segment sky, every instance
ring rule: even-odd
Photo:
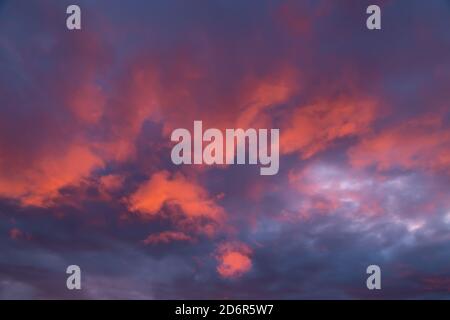
[[[450,2],[444,0],[324,1],[214,0],[183,1],[1,0],[0,5],[0,299],[450,299]],[[171,160],[171,132],[178,127],[192,130],[194,120],[202,120],[204,128],[279,128],[280,169],[277,175],[261,176],[257,165],[174,165]],[[77,3],[82,11],[82,30],[66,29],[66,6]],[[382,30],[366,29],[366,7],[377,3],[382,11]],[[82,273],[82,290],[66,289],[66,267],[78,264]],[[366,268],[373,264],[381,267],[382,290],[368,290]]]

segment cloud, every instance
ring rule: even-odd
[[[0,171],[0,196],[18,199],[22,205],[45,206],[52,205],[53,201],[60,196],[59,190],[64,187],[70,185],[75,185],[90,174],[95,168],[99,168],[103,166],[103,161],[98,157],[86,146],[75,146],[69,146],[63,154],[53,154],[41,155],[38,159],[33,159],[29,166],[20,169],[16,168],[13,172],[6,170]],[[7,162],[0,160],[0,167],[6,169]]]
[[[339,97],[341,98],[323,100],[294,110],[287,120],[281,132],[280,144],[282,153],[287,154],[298,152],[304,160],[325,149],[337,139],[361,135],[366,133],[370,130],[370,126],[376,115],[376,105],[372,100],[362,99]]]
[[[180,209],[183,218],[180,219],[177,215],[171,215],[181,227],[194,228],[198,232],[212,236],[223,223],[225,216],[225,212],[223,208],[216,203],[214,198],[209,196],[207,190],[193,180],[188,180],[182,173],[176,173],[172,175],[167,171],[163,170],[153,174],[149,180],[141,185],[128,199],[128,207],[130,211],[137,212],[143,217],[155,217],[160,213],[164,206],[175,207]],[[199,223],[206,220],[206,224]]]
[[[176,241],[189,241],[187,242],[194,241],[192,237],[182,232],[176,231],[166,231],[155,234],[152,234],[148,236],[144,241],[143,239],[143,243],[147,245],[152,245],[168,243]]]
[[[111,174],[100,177],[100,184],[102,188],[106,191],[116,191],[122,187],[124,181],[124,177],[119,175],[114,174]]]
[[[393,169],[418,169],[450,173],[450,147],[450,130],[444,126],[443,120],[444,116],[426,115],[418,118],[401,123],[364,139],[360,143],[349,150],[349,154],[350,162],[354,167],[361,168],[373,166],[381,171]]]
[[[218,248],[216,252],[216,258],[218,262],[217,271],[219,275],[225,278],[234,278],[239,277],[246,273],[251,269],[252,265],[251,257],[252,251],[248,246],[242,243],[236,242],[227,242],[221,244]]]
[[[10,198],[18,201],[23,206],[30,205],[44,207],[53,206],[61,189],[71,185],[75,186],[90,175],[95,169],[103,167],[105,161],[97,153],[87,134],[91,125],[96,125],[102,114],[106,99],[106,95],[98,81],[103,68],[108,64],[108,51],[104,46],[105,42],[99,38],[97,33],[87,31],[82,34],[67,34],[55,17],[65,10],[62,4],[52,5],[47,1],[41,4],[31,3],[26,6],[15,3],[8,3],[8,12],[20,18],[13,19],[11,14],[2,13],[0,43],[7,68],[0,78],[0,91],[2,110],[0,121],[0,197]],[[33,38],[16,36],[24,29],[33,29]]]
[[[347,166],[320,161],[313,162],[301,169],[291,170],[288,176],[289,185],[286,197],[288,204],[285,212],[276,218],[282,221],[298,220],[303,221],[310,220],[317,216],[341,215],[357,221],[369,219],[382,219],[383,216],[395,223],[404,226],[409,232],[414,233],[421,229],[426,229],[425,221],[434,215],[442,216],[450,205],[445,195],[446,186],[445,182],[436,181],[433,177],[412,173],[407,173],[392,175],[376,175]]]
[[[365,288],[365,267],[376,262],[382,266],[384,288],[379,296],[391,298],[444,297],[448,294],[449,203],[449,141],[448,92],[450,44],[448,34],[450,20],[447,2],[410,1],[407,14],[401,1],[389,1],[383,9],[396,18],[382,20],[389,31],[368,35],[363,18],[368,2],[292,1],[277,3],[269,1],[202,1],[188,4],[184,1],[133,1],[124,6],[121,0],[110,0],[107,7],[100,1],[79,0],[84,16],[82,32],[68,32],[64,27],[65,3],[47,0],[35,2],[8,1],[0,10],[0,165],[0,297],[85,298],[374,298]],[[280,128],[280,173],[274,177],[261,177],[249,166],[174,167],[170,160],[170,131],[175,128],[191,128],[194,120],[202,120],[205,128]],[[85,288],[80,294],[65,290],[65,266],[76,262],[86,271]],[[405,278],[398,265],[418,271]]]

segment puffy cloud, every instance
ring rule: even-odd
[[[218,262],[217,271],[222,277],[227,278],[234,278],[239,277],[246,273],[251,269],[252,265],[251,257],[252,251],[250,247],[242,243],[238,242],[226,242],[221,244],[218,248],[216,252],[216,258]]]
[[[215,220],[219,220],[223,214],[223,209],[215,203],[213,199],[208,197],[208,193],[204,188],[192,181],[190,181],[180,173],[176,173],[172,177],[168,171],[160,171],[153,174],[151,178],[147,182],[140,186],[136,192],[131,195],[129,199],[130,203],[129,208],[133,211],[137,211],[149,215],[155,215],[161,210],[164,204],[173,204],[178,205],[187,216],[192,217],[206,217]]]
[[[162,170],[153,174],[149,180],[141,185],[128,199],[128,207],[130,211],[137,212],[144,217],[155,217],[166,206],[179,208],[184,218],[180,218],[175,214],[171,215],[180,228],[193,228],[197,232],[209,235],[210,236],[214,234],[224,221],[225,215],[224,209],[216,203],[214,198],[209,196],[207,190],[193,180],[190,180],[180,173],[176,173],[172,175],[167,171]]]

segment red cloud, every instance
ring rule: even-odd
[[[225,210],[215,202],[214,198],[209,196],[207,191],[201,186],[194,181],[188,179],[183,175],[178,173],[171,176],[169,172],[165,171],[159,171],[152,176],[148,181],[140,186],[128,199],[130,211],[138,212],[143,216],[151,217],[157,215],[162,209],[164,205],[178,207],[184,216],[183,218],[173,217],[176,221],[179,227],[190,229],[195,225],[196,232],[202,233],[211,236],[215,233],[217,228],[223,221],[225,217]],[[208,221],[206,225],[195,222]]]
[[[53,200],[59,196],[59,190],[63,187],[79,183],[82,178],[88,176],[94,168],[103,166],[103,161],[98,157],[86,146],[69,146],[65,153],[43,155],[36,159],[27,167],[21,168],[12,172],[8,170],[4,167],[4,163],[0,162],[0,196],[14,198],[18,199],[22,205],[46,206],[51,205]]]
[[[370,125],[375,117],[375,103],[370,100],[358,100],[347,98],[340,98],[334,101],[324,100],[308,106],[296,109],[287,121],[287,125],[281,131],[280,145],[282,153],[287,154],[296,152],[300,152],[302,158],[308,158],[327,147],[336,139],[346,137],[358,135],[368,132]]]
[[[229,242],[221,244],[217,250],[216,257],[218,263],[217,270],[220,275],[225,278],[233,278],[241,276],[246,273],[250,270],[252,266],[252,262],[250,257],[253,251],[246,245],[242,243],[236,242]]]
[[[104,46],[105,42],[93,30],[69,35],[55,18],[60,9],[53,6],[32,5],[31,9],[33,22],[36,18],[41,21],[35,29],[35,37],[48,39],[46,44],[34,45],[24,38],[23,43],[15,41],[7,45],[17,58],[10,61],[13,70],[17,68],[16,74],[11,74],[11,83],[23,78],[28,80],[17,89],[13,86],[1,86],[2,106],[0,121],[0,196],[18,200],[21,205],[48,206],[53,205],[60,194],[60,188],[79,184],[96,169],[104,166],[105,160],[98,155],[87,133],[101,118],[107,98],[98,83],[101,73],[108,64],[109,50]],[[11,23],[11,30],[21,26],[17,21]],[[41,65],[41,61],[48,61],[45,66]],[[23,12],[19,7],[12,9]],[[31,44],[33,50],[28,49]]]
[[[143,243],[148,245],[153,244],[167,243],[175,241],[193,241],[194,239],[190,236],[184,233],[185,232],[173,231],[164,231],[166,232],[161,232],[156,234],[152,234],[148,236],[144,241],[143,239]]]
[[[423,117],[412,120],[393,128],[387,129],[379,134],[364,139],[361,143],[349,150],[350,161],[353,166],[361,168],[362,167],[375,166],[378,170],[383,170],[399,168],[410,169],[441,170],[449,173],[450,159],[450,130],[443,127],[441,117]]]

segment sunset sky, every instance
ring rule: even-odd
[[[287,0],[160,0],[0,0],[0,298],[167,299],[403,299],[450,298],[450,0]],[[280,167],[277,175],[261,176],[257,165],[174,165],[171,160],[171,132],[178,127],[192,129],[194,120],[202,120],[204,128],[280,128]],[[82,30],[66,30],[66,7],[78,3],[82,12]],[[382,9],[382,30],[366,29],[366,7],[377,3]],[[66,267],[75,264],[82,269],[82,291],[66,289]],[[373,264],[381,266],[382,290],[366,289],[366,267]]]

